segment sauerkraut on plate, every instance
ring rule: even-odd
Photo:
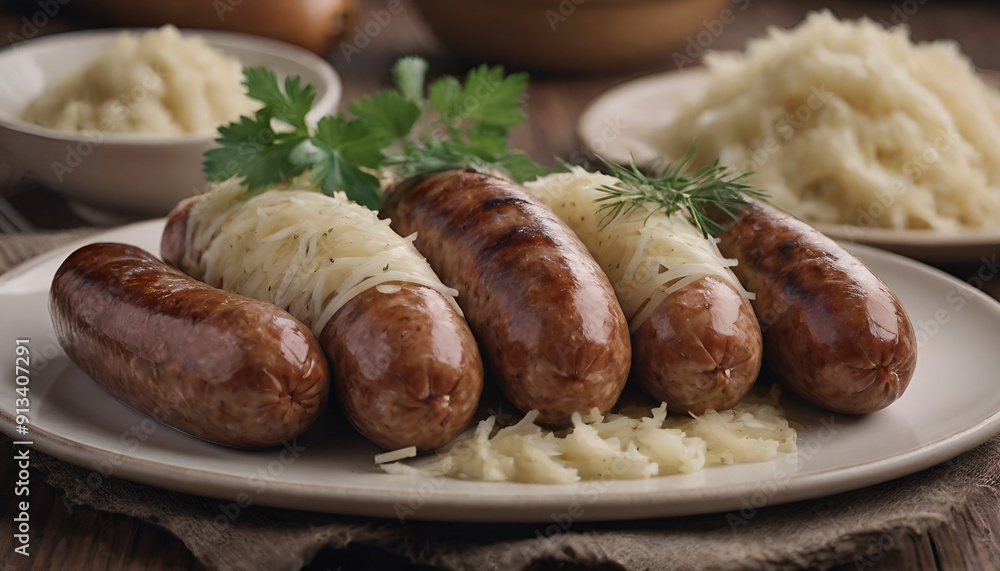
[[[709,466],[764,461],[796,450],[797,431],[789,423],[778,401],[779,391],[776,385],[761,396],[751,394],[732,410],[710,411],[698,416],[668,415],[665,403],[653,408],[629,407],[616,413],[601,415],[595,410],[586,415],[574,412],[572,428],[554,433],[534,423],[536,414],[529,413],[513,425],[499,427],[495,415],[485,419],[424,462],[412,465],[402,462],[403,457],[415,455],[415,450],[378,457],[375,462],[387,473],[404,475],[415,472],[423,475],[492,482],[506,481],[542,484],[566,484],[584,480],[632,480],[695,472]]]
[[[391,282],[417,283],[439,291],[461,315],[461,311],[455,301],[456,291],[444,285],[412,244],[415,236],[401,237],[390,228],[388,220],[379,220],[372,211],[348,199],[341,191],[328,196],[306,183],[291,182],[284,186],[253,194],[234,178],[217,185],[194,205],[198,212],[187,224],[187,247],[180,262],[183,269],[207,283],[257,299],[266,300],[286,309],[306,324],[317,336],[341,307],[359,293],[370,288],[378,288],[386,294],[399,287]]]
[[[774,204],[799,217],[814,222],[903,229],[948,229],[969,227],[1000,228],[1000,94],[985,82],[954,42],[912,43],[905,26],[887,30],[872,20],[842,21],[826,11],[811,14],[802,24],[791,30],[772,28],[767,36],[750,42],[743,52],[710,52],[704,57],[708,78],[704,88],[679,104],[675,119],[662,127],[650,142],[668,157],[681,157],[694,140],[699,148],[692,165],[697,167],[719,158],[721,163],[737,170],[754,172],[747,182],[767,190]]]

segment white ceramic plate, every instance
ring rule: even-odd
[[[577,134],[582,144],[591,152],[613,162],[625,164],[632,158],[641,165],[659,157],[657,140],[671,123],[681,101],[696,94],[707,86],[709,78],[706,69],[699,67],[640,78],[611,89],[592,102],[581,116],[577,126]],[[980,262],[981,258],[993,256],[1000,251],[1000,228],[949,232],[921,230],[894,230],[838,224],[813,224],[818,229],[837,240],[871,245],[927,262]],[[1000,86],[1000,73],[984,71],[980,74],[989,83]]]
[[[0,367],[8,371],[0,388],[0,430],[18,440],[31,440],[34,448],[95,471],[86,481],[97,488],[108,475],[219,499],[220,518],[234,512],[230,502],[392,518],[538,522],[628,519],[731,511],[828,495],[879,483],[932,466],[1000,434],[1000,394],[991,357],[1000,334],[1000,304],[975,289],[917,262],[868,248],[852,247],[897,292],[917,328],[920,347],[917,370],[907,394],[887,409],[862,417],[846,417],[818,411],[791,398],[783,399],[791,420],[802,423],[797,453],[762,463],[709,468],[694,474],[641,481],[590,482],[559,486],[485,483],[386,475],[373,466],[374,449],[341,422],[327,419],[293,444],[277,450],[252,452],[230,449],[202,442],[152,421],[114,400],[69,362],[54,339],[47,309],[47,290],[56,268],[79,243],[36,259],[0,278]],[[30,339],[29,435],[15,435],[15,339]],[[121,228],[89,239],[129,242],[157,253],[162,219]]]

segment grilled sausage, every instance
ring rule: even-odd
[[[356,296],[335,313],[320,335],[320,342],[331,361],[334,372],[334,385],[345,414],[352,424],[369,440],[388,450],[414,445],[423,451],[443,446],[468,426],[477,408],[483,387],[483,367],[476,343],[465,321],[436,290],[413,284],[391,284],[401,289],[386,294],[373,287]]]
[[[327,362],[314,335],[300,322],[277,307],[219,290],[190,278],[137,247],[113,242],[85,245],[71,254],[56,271],[50,292],[50,312],[56,336],[69,358],[84,372],[116,398],[135,409],[191,435],[217,443],[240,447],[269,447],[303,434],[326,405],[329,383]]]
[[[538,423],[566,425],[574,411],[586,412],[595,406],[604,413],[616,403],[627,379],[631,355],[627,323],[606,276],[576,236],[548,208],[507,180],[467,170],[454,170],[412,178],[388,189],[380,213],[401,236],[416,232],[415,244],[444,282],[459,291],[458,300],[483,351],[484,358],[506,396],[522,411],[539,410]]]
[[[434,449],[453,439],[470,423],[479,403],[483,387],[483,367],[477,344],[466,322],[441,293],[429,287],[411,283],[390,282],[361,292],[334,313],[319,335],[320,345],[329,359],[333,386],[345,416],[360,433],[381,448],[389,450],[412,446],[422,450]],[[169,216],[161,238],[161,255],[170,263],[187,270],[181,262],[187,247],[187,227],[191,216],[199,216],[198,196],[180,203]]]
[[[906,389],[915,370],[917,355],[914,328],[895,294],[856,257],[807,224],[767,206],[754,204],[743,208],[735,221],[721,212],[708,213],[726,228],[718,245],[722,254],[739,259],[734,271],[747,289],[756,293],[753,305],[764,336],[764,362],[786,387],[808,401],[834,412],[860,414],[882,409],[898,399]]]
[[[705,276],[669,294],[656,309],[632,334],[633,363],[632,376],[655,399],[667,403],[669,410],[680,413],[702,414],[708,409],[723,410],[735,407],[754,385],[761,367],[762,341],[760,328],[750,302],[730,285],[715,277]]]
[[[187,247],[188,233],[188,223],[196,206],[201,201],[202,195],[195,195],[180,201],[169,213],[163,230],[161,234],[160,255],[164,261],[174,267],[179,269]]]
[[[631,380],[660,402],[666,402],[671,412],[702,414],[708,409],[721,410],[734,407],[753,386],[760,369],[762,346],[761,333],[752,309],[734,275],[725,270],[732,262],[725,260],[710,241],[681,212],[672,215],[651,207],[630,209],[610,217],[599,208],[606,195],[601,189],[621,185],[619,178],[574,167],[567,172],[540,177],[523,185],[528,192],[550,207],[580,238],[610,279],[630,326],[632,349]]]

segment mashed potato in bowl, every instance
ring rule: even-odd
[[[21,115],[24,120],[36,125],[67,132],[99,131],[104,134],[121,133],[159,135],[172,135],[192,133],[211,133],[220,125],[253,111],[257,104],[246,95],[242,80],[242,65],[240,61],[210,46],[200,37],[184,36],[172,25],[140,34],[122,32],[90,65],[57,84],[29,103]]]
[[[985,83],[954,42],[912,43],[905,28],[885,29],[871,20],[839,21],[828,12],[812,13],[803,24],[792,30],[772,29],[767,37],[751,42],[745,51],[707,54],[705,61],[711,79],[705,91],[681,105],[677,116],[656,143],[668,157],[683,157],[693,140],[699,149],[694,166],[703,166],[718,157],[726,166],[755,173],[749,181],[767,190],[776,205],[803,219],[818,222],[905,229],[1000,228],[1000,95]]]

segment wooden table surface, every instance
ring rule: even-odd
[[[41,571],[55,569],[170,570],[203,568],[179,540],[156,526],[138,520],[66,503],[60,490],[44,484],[42,475],[33,471],[31,481],[32,555],[29,559],[13,553],[14,491],[18,472],[8,438],[0,441],[0,569]],[[1000,53],[995,42],[1000,30],[1000,3],[921,0],[902,0],[878,2],[843,1],[821,4],[812,0],[746,0],[739,3],[747,8],[710,46],[715,49],[737,49],[771,25],[794,26],[808,11],[828,5],[838,17],[855,18],[866,14],[888,23],[906,20],[915,39],[955,38],[978,67],[1000,70]],[[582,151],[573,129],[580,114],[591,100],[615,85],[646,74],[674,68],[668,53],[661,66],[654,68],[600,76],[533,74],[529,91],[529,123],[515,132],[513,144],[524,149],[538,161],[551,163],[556,155],[572,159]],[[404,3],[405,9],[349,64],[338,49],[326,55],[345,81],[345,101],[385,85],[390,64],[401,55],[415,53],[429,57],[433,72],[459,73],[463,66],[437,44],[410,3]],[[69,210],[59,195],[9,179],[0,170],[0,191],[42,228],[67,228],[87,225]],[[357,569],[403,565],[372,550],[323,551],[307,569]],[[948,558],[936,558],[928,550],[902,546],[880,562],[879,568],[950,568]],[[19,16],[0,15],[0,39],[19,26]],[[976,268],[955,266],[944,268],[961,277],[969,277]],[[385,1],[369,0],[363,18],[372,18],[370,10],[384,7]],[[45,31],[55,31],[75,26],[55,23]]]

